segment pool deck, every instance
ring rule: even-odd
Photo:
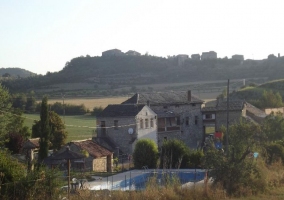
[[[93,181],[91,181],[87,183],[87,187],[91,190],[99,190],[108,189],[113,185],[120,183],[122,181],[131,179],[136,177],[137,176],[147,173],[169,173],[173,172],[173,173],[177,172],[192,173],[197,172],[195,173],[204,172],[206,171],[202,169],[192,169],[168,169],[164,170],[160,169],[156,170],[152,169],[147,169],[145,170],[135,170],[127,171],[122,173],[116,174],[112,176],[106,177],[93,177],[97,180]],[[194,185],[194,182],[190,182],[183,185],[187,186]],[[124,191],[126,188],[127,187],[124,187]],[[204,180],[200,181],[198,182],[204,182],[202,181]]]

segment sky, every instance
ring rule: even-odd
[[[116,48],[125,52],[129,50],[135,50],[141,53],[164,57],[181,54],[192,54],[210,51],[216,51],[219,58],[230,57],[235,54],[242,54],[247,59],[264,59],[271,54],[284,56],[284,2],[277,0],[191,0],[44,0],[0,0],[0,68],[16,67],[25,69],[38,74],[46,74],[46,72],[56,72],[62,70],[66,62],[76,57],[89,55],[94,56],[100,56],[103,51]]]

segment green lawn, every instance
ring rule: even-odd
[[[84,139],[91,138],[95,129],[96,123],[95,117],[90,115],[76,115],[74,116],[64,116],[66,117],[61,116],[62,120],[65,121],[66,130],[68,131],[68,135],[67,142],[71,141],[72,140],[79,140]],[[31,131],[34,120],[39,120],[41,115],[37,114],[24,114],[25,120],[25,125],[29,127]]]

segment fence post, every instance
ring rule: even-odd
[[[129,192],[131,189],[131,184],[132,186],[131,179],[131,170],[130,173],[130,177],[129,181],[130,179],[129,184]]]

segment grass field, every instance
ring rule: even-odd
[[[104,108],[108,105],[111,104],[119,104],[128,99],[130,97],[110,97],[106,98],[65,98],[64,101],[65,104],[69,104],[78,105],[84,104],[88,110],[93,110],[94,107],[100,107],[100,106]],[[63,103],[63,99],[59,98],[60,99],[49,99],[48,102],[50,104],[57,102]]]
[[[75,116],[64,116],[66,117],[61,116],[62,120],[65,121],[66,130],[68,131],[68,135],[67,142],[71,141],[72,140],[79,140],[84,139],[91,138],[95,129],[96,124],[96,120],[94,116],[88,115],[79,115]],[[29,127],[31,131],[34,120],[39,120],[41,115],[37,114],[24,114],[25,120],[25,125]]]

